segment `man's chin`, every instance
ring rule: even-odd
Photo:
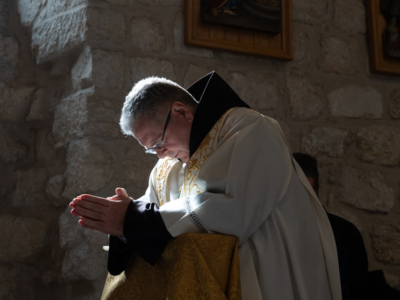
[[[177,155],[177,157],[175,157],[184,163],[188,163],[189,159],[189,157],[188,153],[184,152],[185,151],[180,151]]]
[[[187,163],[189,161],[189,157],[187,153],[184,151],[178,151],[178,152],[174,154],[176,155],[167,155],[170,157],[176,159],[178,159],[184,163]]]
[[[175,159],[180,159],[181,161],[180,154],[181,151],[179,151],[175,153],[169,153],[166,155],[170,158]]]
[[[185,158],[179,158],[181,162],[182,161],[184,163],[188,163],[189,162],[189,158],[187,157],[183,157]]]

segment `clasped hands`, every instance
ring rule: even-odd
[[[111,235],[122,237],[123,235],[123,228],[125,216],[129,204],[133,199],[129,197],[125,189],[121,188],[116,188],[116,195],[112,197],[104,198],[94,196],[86,194],[75,197],[69,206],[72,207],[71,214],[79,217],[81,219],[77,222],[83,227],[99,231]]]

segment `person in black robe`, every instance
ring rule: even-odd
[[[327,212],[328,217],[331,224],[335,239],[338,255],[343,300],[356,300],[360,299],[369,300],[400,300],[400,292],[387,284],[382,270],[376,270],[368,272],[368,261],[365,246],[361,235],[358,229],[350,222],[342,218]],[[314,189],[317,195],[319,191],[319,173],[316,159],[306,154],[300,153],[294,153],[293,156],[303,170],[311,185]]]
[[[368,263],[367,254],[361,234],[357,228],[350,222],[340,217],[327,212],[328,217],[334,234],[338,254],[340,275],[343,300],[360,300],[365,298],[365,293],[368,268]],[[317,195],[319,192],[319,173],[316,159],[306,154],[300,153],[294,153],[293,156],[302,169]]]

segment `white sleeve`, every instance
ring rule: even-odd
[[[290,153],[280,133],[276,130],[276,126],[271,119],[261,118],[259,120],[239,130],[232,129],[227,136],[223,138],[215,152],[207,159],[201,167],[197,180],[202,180],[207,183],[205,191],[199,194],[183,198],[164,204],[160,209],[161,215],[168,230],[173,237],[189,232],[211,231],[238,236],[240,244],[253,234],[268,217],[285,194],[290,180],[292,169]]]
[[[149,182],[148,187],[144,195],[141,197],[135,200],[139,201],[143,201],[148,202],[155,203],[159,206],[160,206],[157,195],[157,192],[154,184],[155,182],[155,178],[157,170],[158,164],[158,162],[150,174],[149,178]]]

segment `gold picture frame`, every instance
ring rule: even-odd
[[[282,0],[282,14],[281,33],[277,34],[271,34],[254,30],[250,30],[238,29],[221,25],[208,24],[201,21],[201,0],[185,0],[185,31],[184,40],[186,45],[216,49],[276,58],[284,60],[293,60],[293,41],[292,18],[292,5],[291,0]]]
[[[386,19],[382,14],[380,10],[380,0],[367,0],[368,8],[368,23],[369,35],[370,49],[371,55],[370,53],[371,68],[373,72],[391,74],[395,74],[400,75],[400,59],[392,58],[385,56],[382,37],[387,25]]]

